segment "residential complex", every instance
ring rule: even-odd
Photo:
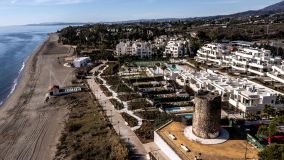
[[[177,79],[177,82],[182,85],[187,85],[191,87],[195,92],[202,90],[208,90],[212,92],[217,92],[221,95],[224,102],[229,102],[230,105],[235,107],[244,112],[254,112],[261,111],[265,105],[271,105],[277,107],[283,107],[278,100],[278,95],[282,94],[280,93],[268,88],[248,80],[249,79],[234,78],[221,75],[213,72],[209,70],[210,71],[190,72],[182,72],[180,79]]]
[[[199,62],[221,66],[231,66],[233,71],[236,71],[242,73],[249,73],[254,74],[260,76],[266,76],[269,72],[277,70],[281,68],[281,61],[282,61],[281,57],[273,57],[270,50],[261,49],[252,47],[252,45],[250,42],[234,41],[236,42],[218,44],[220,43],[205,44],[202,48],[198,50],[197,56],[195,58],[196,61]]]
[[[231,61],[230,49],[227,45],[223,44],[214,43],[210,44],[207,44],[202,47],[198,50],[197,55],[195,59],[196,59],[196,61],[205,63],[208,62],[214,64],[220,65],[225,64],[229,64]]]
[[[127,55],[140,57],[141,58],[145,57],[149,57],[151,56],[153,52],[152,50],[152,46],[150,42],[136,41],[127,41],[125,42],[121,41],[116,47],[116,52],[115,52],[117,56],[123,56]]]
[[[267,76],[275,80],[276,81],[280,82],[281,83],[283,84],[280,86],[283,86],[284,82],[284,61],[281,61],[283,62],[279,65],[276,65],[272,66],[272,71],[268,73],[267,72]]]
[[[179,58],[183,57],[187,52],[187,41],[186,41],[171,39],[167,44],[165,48],[164,55],[164,57]]]

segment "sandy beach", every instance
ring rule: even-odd
[[[10,160],[21,159],[27,159],[42,160],[51,159],[54,157],[58,140],[64,127],[64,121],[68,112],[66,103],[62,103],[60,98],[52,104],[44,102],[48,87],[53,84],[64,86],[70,85],[73,74],[73,69],[64,67],[59,63],[58,58],[67,55],[71,47],[62,45],[57,43],[59,37],[55,34],[51,34],[47,40],[38,48],[28,60],[22,73],[21,78],[14,92],[0,109],[0,159]]]

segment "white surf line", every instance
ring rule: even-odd
[[[108,88],[108,89],[112,94],[111,98],[117,99],[116,100],[124,105],[124,109],[120,110],[121,114],[123,112],[128,114],[134,118],[138,121],[138,125],[131,128],[131,130],[135,131],[136,130],[140,128],[141,128],[141,127],[143,123],[143,119],[135,115],[133,111],[129,110],[128,103],[120,100],[118,97],[118,94],[114,91],[112,90],[110,85],[107,85],[106,79],[105,81],[101,76],[101,75],[109,66],[108,64],[103,70],[102,69],[98,75],[98,78],[103,81],[103,85]]]

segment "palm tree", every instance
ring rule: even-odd
[[[164,77],[164,72],[167,68],[168,67],[164,65],[163,64],[161,68],[163,71],[163,75]]]
[[[155,73],[157,69],[157,66],[154,66],[153,69]]]
[[[265,105],[265,106],[262,112],[264,112],[262,114],[267,118],[272,117],[270,116],[275,116],[275,113],[276,111],[274,107],[270,105]]]

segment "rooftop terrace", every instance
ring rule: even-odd
[[[201,152],[201,158],[206,159],[214,160],[234,159],[244,159],[245,155],[246,147],[246,140],[244,140],[235,135],[235,134],[230,128],[226,128],[230,133],[230,139],[226,142],[221,144],[213,145],[204,145],[188,140],[184,135],[184,130],[187,126],[183,125],[182,123],[176,122],[172,122],[157,131],[157,132],[161,137],[181,158],[185,160],[192,159]],[[247,159],[258,159],[258,151],[252,145],[248,144]],[[191,151],[187,152],[181,148],[181,143]],[[177,138],[174,140],[168,135],[171,134]]]

